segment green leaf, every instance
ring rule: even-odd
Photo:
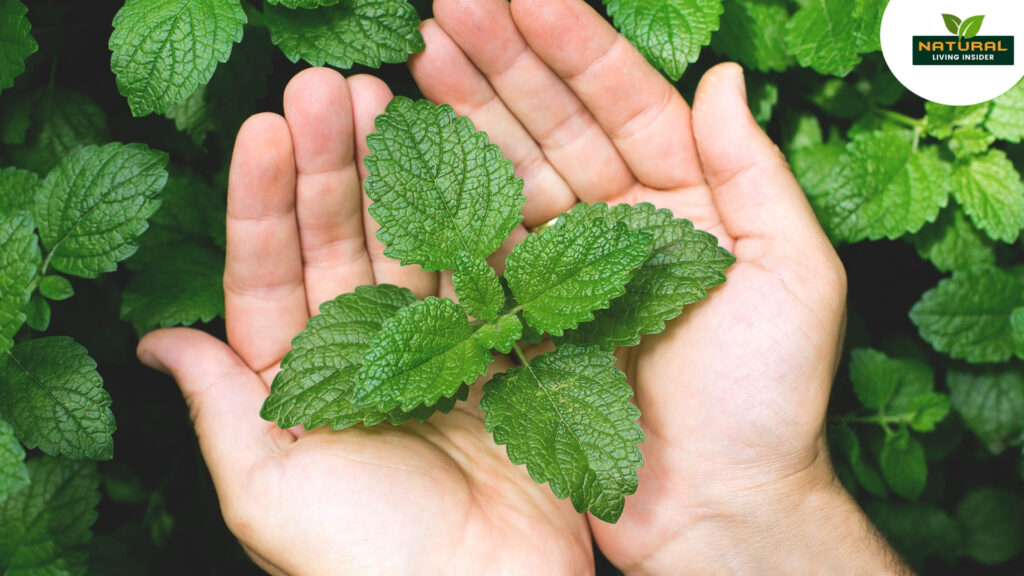
[[[992,239],[1009,243],[1015,242],[1024,226],[1024,184],[1013,164],[1002,150],[991,150],[985,155],[972,158],[968,163],[959,165],[956,170],[954,184],[954,194],[974,224],[986,232]]]
[[[610,207],[603,203],[593,204],[580,203],[559,219],[559,226],[588,227],[594,219],[603,219],[612,224],[622,223],[637,231],[646,231],[654,237],[644,261],[633,273],[623,295],[613,300],[607,309],[594,311],[594,320],[580,325],[577,330],[564,334],[564,341],[579,344],[598,344],[608,351],[617,346],[632,346],[638,344],[642,335],[659,333],[665,329],[665,322],[678,316],[684,307],[704,299],[709,290],[725,282],[725,272],[736,260],[727,250],[718,246],[717,239],[711,234],[694,229],[690,221],[674,218],[670,211],[657,209],[647,202],[634,206],[623,204]]]
[[[984,19],[985,15],[979,15],[965,19],[961,24],[958,33],[959,37],[964,40],[968,40],[978,35]]]
[[[21,442],[27,447],[40,449],[50,455],[63,455],[72,458],[110,459],[113,454],[112,435],[115,429],[114,418],[109,408],[111,401],[96,370],[96,365],[84,348],[67,337],[53,336],[20,343],[0,357],[0,416],[13,426]]]
[[[995,264],[996,258],[993,242],[988,237],[973,226],[959,207],[952,206],[942,212],[935,223],[928,225],[910,239],[921,257],[932,262],[939,271],[946,272],[980,266],[991,266]]]
[[[28,10],[20,0],[0,0],[0,36],[3,40],[3,48],[0,52],[0,91],[9,88],[14,85],[14,81],[25,69],[25,60],[38,50],[38,46],[30,33],[31,25],[27,17]]]
[[[4,217],[19,211],[31,211],[35,200],[35,196],[40,184],[40,179],[35,173],[13,167],[0,169],[0,217]]]
[[[858,20],[858,53],[868,53],[881,51],[881,24],[885,9],[888,4],[888,0],[858,0],[855,9]]]
[[[92,535],[90,528],[97,518],[95,508],[101,498],[98,475],[95,463],[40,457],[27,462],[30,484],[0,504],[0,571],[9,576],[74,575],[84,574]]]
[[[999,139],[1017,143],[1024,139],[1024,78],[1016,86],[993,100],[992,108],[988,118],[985,123],[985,128]]]
[[[147,247],[186,242],[197,242],[225,247],[226,196],[223,191],[215,188],[208,182],[190,170],[182,170],[172,166],[171,174],[162,192],[160,209],[149,220],[149,228],[139,239],[140,249],[144,251]]]
[[[25,212],[17,212],[9,216],[0,216],[0,355],[14,346],[13,338],[26,320],[24,309],[28,304],[32,293],[30,288],[42,259],[38,245],[38,238],[34,232],[35,226],[31,216]]]
[[[133,273],[122,294],[121,318],[132,323],[138,333],[143,334],[153,329],[182,325],[188,326],[196,322],[207,322],[224,315],[224,294],[223,289],[224,255],[221,251],[193,242],[178,243],[144,247],[135,257],[128,261],[127,266]]]
[[[459,254],[457,268],[452,278],[459,303],[471,316],[491,322],[495,321],[506,300],[504,291],[495,272],[485,261],[476,259],[466,254]]]
[[[358,372],[352,398],[354,404],[361,407],[374,407],[381,411],[389,411],[398,408],[407,412],[421,405],[433,405],[442,398],[451,397],[464,384],[472,384],[479,375],[484,373],[492,358],[488,350],[478,344],[464,310],[450,300],[430,297],[402,309],[384,323],[380,331],[371,341],[370,349],[363,358],[363,365]]]
[[[991,565],[1003,563],[1017,555],[1024,547],[1024,501],[1018,493],[986,487],[980,487],[971,491],[958,506],[955,515],[961,526],[965,537],[965,547],[968,555],[979,562]]]
[[[845,146],[836,140],[825,144],[820,144],[789,150],[788,159],[795,175],[821,221],[825,222],[826,217],[824,213],[825,205],[832,185],[831,177],[845,152]]]
[[[523,324],[516,315],[505,315],[498,319],[497,323],[484,325],[476,332],[475,336],[480,345],[490,350],[497,350],[504,354],[509,354],[515,343],[523,337]]]
[[[954,15],[950,14],[942,14],[943,19],[946,26],[950,33],[955,35],[959,35],[959,30],[962,22],[961,19]]]
[[[266,96],[268,77],[273,72],[271,58],[272,48],[266,27],[249,24],[245,26],[244,41],[233,48],[230,60],[218,67],[208,85],[199,87],[185,100],[168,108],[164,115],[174,121],[177,130],[187,133],[198,146],[203,144],[209,132],[216,131],[228,138],[233,138],[244,121],[254,110],[258,110],[259,102]]]
[[[56,86],[46,86],[26,95],[25,109],[20,112],[28,122],[25,133],[11,150],[11,156],[15,163],[25,168],[44,174],[54,168],[64,157],[89,145],[98,145],[109,141],[109,132],[106,115],[98,105],[85,95],[70,89]]]
[[[890,488],[897,494],[904,498],[915,500],[919,497],[927,482],[927,464],[924,449],[917,440],[906,434],[897,434],[887,438],[881,452],[880,458],[881,470]]]
[[[967,427],[994,453],[1001,453],[1009,446],[1020,441],[1024,428],[1024,376],[1017,367],[979,372],[969,372],[961,370],[950,370],[947,376],[947,384],[950,390],[952,407],[959,413]]]
[[[167,179],[167,155],[140,144],[111,143],[102,147],[88,147],[65,158],[44,180],[36,198],[35,214],[44,247],[49,251],[48,262],[53,268],[71,275],[90,278],[115,270],[118,262],[132,255],[137,250],[133,242],[147,227],[146,219],[160,207],[158,196]]]
[[[29,482],[28,472],[24,463],[25,457],[25,452],[16,437],[13,428],[0,418],[0,506],[11,495],[25,487]]]
[[[67,299],[74,295],[74,288],[69,280],[61,276],[52,275],[43,277],[40,282],[39,287],[40,294],[50,300],[57,301],[62,301]]]
[[[292,10],[279,6],[264,4],[264,16],[273,44],[278,46],[287,58],[294,63],[301,59],[314,66],[329,65],[346,70],[356,64],[377,68],[383,63],[402,63],[411,55],[425,50],[425,45],[418,28],[420,20],[416,10],[405,0],[346,0],[338,5],[311,10]]]
[[[293,9],[299,8],[312,9],[324,6],[331,6],[339,3],[340,0],[267,0],[268,3],[272,5],[279,5],[286,8]]]
[[[387,415],[374,408],[363,408],[352,403],[352,393],[356,383],[356,374],[362,366],[364,357],[371,348],[371,342],[380,331],[383,324],[394,317],[399,310],[418,301],[409,290],[389,285],[357,287],[354,293],[343,294],[321,306],[320,313],[309,320],[306,330],[293,340],[292,348],[282,360],[282,369],[274,379],[270,394],[263,406],[260,416],[269,421],[276,421],[282,429],[302,424],[309,430],[326,424],[337,430],[362,422],[371,425],[381,422]]]
[[[811,0],[793,15],[786,26],[785,42],[790,53],[794,55],[801,66],[810,67],[822,74],[843,77],[850,73],[861,61],[859,40],[861,24],[857,10],[851,10],[850,3],[842,0]]]
[[[127,0],[115,17],[109,47],[112,52],[111,69],[117,77],[118,90],[128,99],[133,115],[144,116],[152,112],[163,113],[172,105],[184,101],[200,86],[209,82],[218,64],[228,60],[234,43],[241,41],[247,17],[238,0]]]
[[[593,311],[608,307],[611,301],[624,294],[635,269],[647,259],[653,236],[649,232],[633,230],[624,223],[609,223],[604,217],[591,220],[575,219],[527,236],[525,240],[516,246],[508,257],[505,278],[528,323],[539,331],[561,336],[564,330],[594,319]]]
[[[928,393],[914,398],[909,405],[907,413],[911,414],[908,424],[914,430],[920,432],[931,432],[935,430],[937,425],[948,416],[951,406],[949,397],[943,394],[935,393]]]
[[[931,135],[940,139],[948,139],[956,128],[971,127],[977,127],[986,121],[992,103],[986,102],[970,106],[949,106],[929,101],[925,103],[926,116],[925,121],[926,130]]]
[[[982,267],[955,271],[950,279],[943,280],[934,288],[925,293],[910,311],[910,317],[919,330],[921,337],[937,350],[948,354],[955,359],[962,359],[972,363],[1002,362],[1013,356],[1015,349],[1009,321],[1010,312],[1024,304],[1024,292],[1011,274],[998,269]]]
[[[853,386],[853,390],[861,404],[867,408],[877,410],[887,405],[903,379],[932,379],[933,375],[927,366],[915,361],[891,359],[883,353],[872,349],[856,349],[851,352],[850,361],[850,375]]]
[[[954,131],[951,139],[947,141],[947,146],[957,159],[965,159],[971,156],[982,154],[987,151],[995,143],[996,138],[984,129],[977,127],[970,127],[968,128],[959,128]]]
[[[49,326],[51,318],[51,311],[49,306],[45,299],[38,293],[34,293],[31,297],[28,305],[25,309],[26,323],[31,329],[39,332],[43,332],[47,330]]]
[[[1024,307],[1013,309],[1010,316],[1011,334],[1017,348],[1016,353],[1019,358],[1024,359]]]
[[[725,0],[720,29],[712,38],[711,46],[716,51],[750,68],[764,72],[783,71],[794,62],[793,57],[787,52],[783,38],[785,33],[785,25],[789,18],[787,3],[783,0]]]
[[[426,270],[455,270],[461,253],[482,261],[495,252],[522,219],[521,210],[525,203],[522,180],[513,176],[513,164],[502,157],[498,147],[489,143],[486,134],[476,131],[468,118],[455,115],[450,105],[436,106],[425,99],[415,102],[399,96],[388,105],[385,113],[376,119],[376,133],[367,136],[367,144],[372,154],[364,160],[370,176],[365,183],[366,193],[373,201],[368,211],[381,226],[377,236],[387,247],[384,254],[406,264],[419,264]]]
[[[860,441],[853,429],[843,423],[834,429],[829,431],[841,454],[845,455],[857,481],[863,487],[871,494],[881,498],[886,498],[888,494],[887,486],[879,470],[872,464],[868,462],[863,453]]]
[[[645,57],[652,65],[665,73],[674,81],[678,81],[689,63],[696,61],[702,48],[710,42],[712,34],[719,26],[719,17],[723,11],[722,0],[602,0],[615,26]]]
[[[918,232],[927,222],[934,222],[942,208],[946,206],[951,189],[952,168],[940,158],[933,147],[913,152],[910,142],[895,132],[876,132],[861,136],[850,143],[831,177],[828,195],[823,201],[821,211],[826,229],[833,238],[840,241],[857,242],[865,239],[876,240],[883,238],[895,239],[905,234]]]
[[[963,537],[960,527],[949,514],[937,507],[925,504],[899,502],[865,501],[865,509],[871,520],[879,529],[889,542],[909,561],[915,565],[919,565],[929,557],[938,556],[950,560],[958,555],[963,541]]]
[[[594,347],[582,347],[569,345],[536,357],[528,364],[497,375],[485,385],[480,409],[486,413],[485,426],[498,445],[506,445],[509,458],[514,464],[525,464],[532,478],[539,483],[548,482],[557,498],[569,497],[578,512],[586,511],[606,522],[616,522],[624,508],[624,496],[635,493],[638,484],[637,469],[644,460],[637,445],[644,440],[644,434],[637,422],[640,412],[630,401],[633,394],[624,374],[615,368],[615,357]]]
[[[874,410],[891,422],[902,422],[919,431],[932,431],[937,423],[945,418],[949,411],[949,400],[945,395],[934,393],[934,375],[931,366],[917,360],[889,358],[886,354],[873,349],[857,348],[851,352],[850,374],[854,392],[865,407]]]

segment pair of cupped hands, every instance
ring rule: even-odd
[[[385,83],[366,74],[346,78],[328,69],[306,69],[292,80],[284,93],[284,116],[260,113],[247,121],[237,136],[229,180],[225,290],[227,344],[199,331],[178,328],[151,332],[138,347],[142,362],[174,375],[185,397],[228,525],[255,561],[271,574],[593,573],[593,545],[626,573],[836,573],[877,572],[887,553],[863,516],[834,480],[823,439],[827,400],[841,349],[845,303],[845,272],[784,159],[749,114],[741,68],[723,64],[706,72],[691,109],[676,90],[623,38],[581,0],[436,0],[435,18],[421,25],[427,48],[409,63],[423,94],[467,116],[497,144],[525,182],[525,220],[491,263],[501,271],[507,251],[533,227],[552,219],[578,202],[651,203],[712,233],[737,259],[724,284],[655,336],[619,355],[642,413],[644,467],[639,470],[639,488],[614,526],[578,513],[510,461],[483,428],[478,387],[450,413],[396,427],[282,430],[258,415],[291,340],[324,302],[361,285],[389,283],[410,288],[418,297],[454,295],[450,277],[386,259],[363,193],[365,141],[392,95]],[[505,359],[495,363],[499,372],[512,366]]]

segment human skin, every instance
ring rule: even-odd
[[[741,69],[731,64],[716,66],[702,78],[692,110],[673,87],[595,12],[579,0],[436,0],[433,19],[421,26],[427,47],[409,65],[425,96],[467,115],[499,145],[525,181],[525,227],[543,224],[578,202],[653,203],[715,235],[737,258],[726,283],[639,346],[620,353],[620,365],[634,388],[646,437],[638,488],[615,525],[576,512],[508,459],[483,428],[478,386],[452,413],[396,427],[282,430],[257,415],[291,340],[323,302],[363,284],[390,283],[427,295],[454,296],[449,277],[385,259],[363,193],[365,138],[392,95],[382,81],[364,75],[347,78],[324,68],[298,73],[284,93],[284,117],[263,113],[248,120],[237,137],[229,182],[225,298],[228,344],[196,330],[178,328],[152,332],[138,346],[142,362],[174,375],[185,397],[229,527],[258,564],[272,574],[407,573],[593,573],[592,538],[611,562],[629,574],[901,573],[904,568],[834,478],[823,438],[827,403],[842,344],[846,282],[843,268],[782,156],[748,113]],[[506,251],[527,233],[521,225],[491,263],[501,269]],[[498,372],[512,365],[499,358]]]

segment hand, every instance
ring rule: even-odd
[[[626,499],[625,512],[615,526],[589,518],[596,542],[611,562],[628,572],[757,573],[856,572],[858,566],[891,567],[885,546],[833,477],[823,440],[826,406],[842,343],[846,283],[844,270],[779,150],[766,137],[748,111],[742,71],[735,65],[717,66],[702,79],[692,111],[673,87],[621,36],[582,0],[442,0],[434,0],[435,19],[422,25],[427,50],[411,59],[412,72],[425,95],[468,116],[499,145],[525,180],[525,224],[530,228],[551,219],[577,202],[652,203],[712,233],[738,257],[725,285],[714,290],[706,301],[690,308],[663,333],[619,354],[643,414],[645,466],[640,469],[639,492]],[[822,552],[844,535],[865,542],[852,556]]]
[[[383,257],[363,192],[365,138],[392,95],[382,81],[363,75],[347,80],[327,69],[310,69],[295,76],[284,93],[284,117],[264,113],[248,120],[238,135],[230,172],[227,227],[227,257],[224,281],[228,346],[205,333],[186,329],[160,330],[143,338],[138,353],[146,364],[174,375],[189,405],[202,450],[213,478],[227,524],[256,562],[272,574],[368,574],[593,573],[592,543],[586,519],[512,463],[484,430],[475,395],[448,415],[435,415],[428,423],[341,430],[286,431],[260,419],[259,410],[291,341],[323,302],[363,284],[388,283],[410,287],[420,298],[433,294],[452,295],[451,282]]]

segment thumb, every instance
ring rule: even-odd
[[[780,151],[761,129],[749,111],[742,69],[736,63],[719,64],[707,72],[701,80],[695,97],[693,115],[694,131],[701,163],[716,206],[728,233],[738,240],[755,237],[791,246],[813,240],[816,244],[827,241],[807,200]]]
[[[248,367],[228,345],[203,332],[182,327],[155,331],[145,336],[139,344],[137,351],[140,360],[148,366],[169,374],[176,380],[188,405],[203,454],[218,489],[222,490],[236,482],[242,482],[253,465],[274,453],[275,444],[286,442],[292,435],[259,418],[260,408],[268,393],[264,381]]]

